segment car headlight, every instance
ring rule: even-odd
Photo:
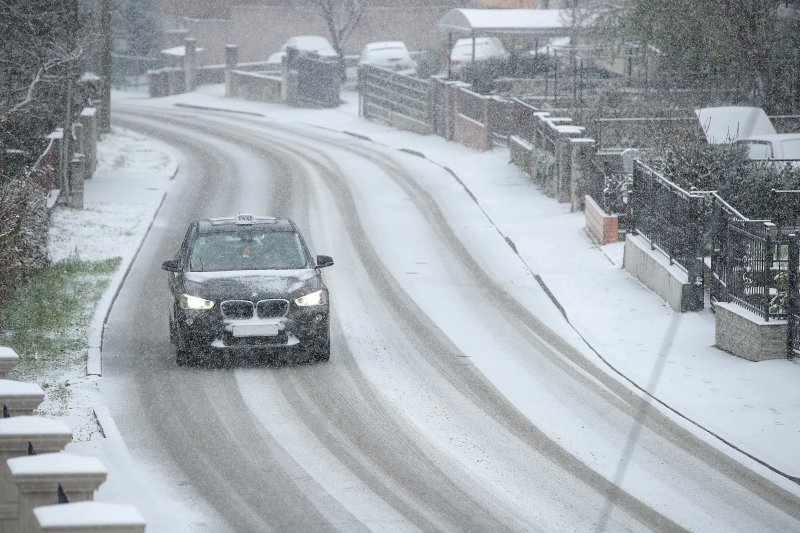
[[[296,299],[295,300],[296,305],[301,306],[313,306],[322,305],[327,303],[327,292],[323,290],[319,290]]]
[[[180,307],[183,309],[200,310],[207,310],[213,308],[214,304],[214,301],[205,299],[203,298],[186,294],[181,294],[179,300]]]

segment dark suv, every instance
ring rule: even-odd
[[[168,282],[172,300],[169,317],[170,340],[176,347],[176,360],[179,365],[207,360],[220,361],[226,351],[280,348],[284,352],[283,359],[290,353],[296,358],[326,361],[330,358],[328,289],[323,282],[319,269],[333,265],[332,257],[320,255],[314,260],[296,226],[291,220],[240,214],[235,217],[202,219],[192,222],[175,258],[164,262],[161,267],[168,272]]]

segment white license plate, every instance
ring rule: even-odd
[[[276,336],[279,332],[278,324],[248,324],[232,325],[232,333],[234,337],[270,336]]]

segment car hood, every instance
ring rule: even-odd
[[[258,271],[189,272],[185,273],[183,280],[183,290],[188,294],[216,300],[225,299],[243,299],[256,301],[260,299],[271,298],[292,298],[301,296],[309,292],[319,289],[322,285],[316,270],[312,269],[300,270]]]
[[[708,143],[713,144],[724,144],[741,139],[747,139],[760,135],[769,135],[777,133],[770,120],[762,108],[741,106],[724,106],[696,109],[695,113],[706,136]]]

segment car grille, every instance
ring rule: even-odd
[[[282,299],[269,299],[259,301],[256,306],[257,312],[257,316],[260,318],[273,318],[285,316],[288,312],[289,306],[289,301]]]
[[[223,317],[227,319],[249,319],[253,317],[254,312],[253,303],[246,300],[228,300],[221,303],[220,307]]]

